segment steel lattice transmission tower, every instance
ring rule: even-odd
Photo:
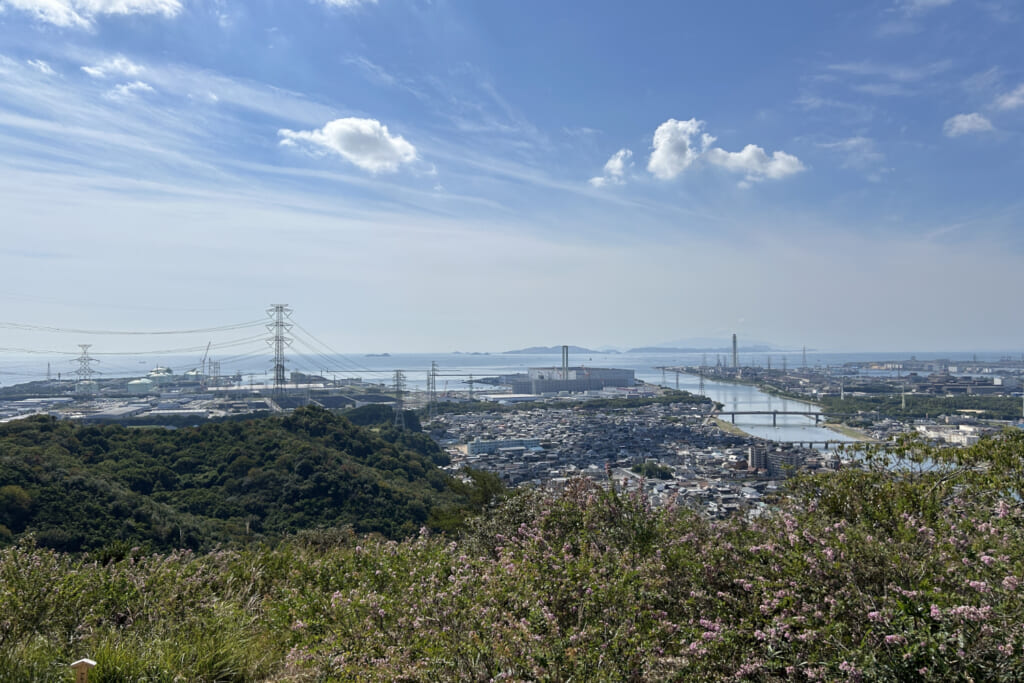
[[[89,356],[89,349],[92,344],[79,344],[82,354],[76,359],[80,367],[74,372],[79,378],[78,391],[86,393],[91,393],[92,389],[92,377],[96,372],[90,364],[100,361]]]
[[[403,395],[405,387],[405,374],[400,370],[395,370],[394,377],[394,390],[395,394],[394,413],[394,422],[395,426],[404,429],[405,427],[404,412]]]
[[[430,420],[436,417],[437,405],[436,379],[438,372],[438,366],[436,362],[432,360],[430,372],[428,374],[428,384],[427,388],[428,392],[428,416]]]
[[[286,381],[285,376],[285,349],[292,344],[292,339],[286,335],[291,329],[290,316],[293,310],[286,304],[275,304],[266,310],[272,321],[267,324],[268,331],[272,333],[272,337],[267,339],[267,343],[274,348],[273,372],[274,376],[274,395],[279,396],[284,393]]]

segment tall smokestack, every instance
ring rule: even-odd
[[[737,335],[734,333],[732,336],[732,366],[734,369],[738,369],[738,354],[737,339]]]
[[[562,345],[562,379],[566,381],[569,379],[568,374],[569,369],[568,352],[569,354],[568,348],[569,349],[568,345]]]

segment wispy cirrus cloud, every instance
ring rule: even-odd
[[[921,81],[948,71],[952,65],[952,60],[942,60],[918,66],[911,66],[895,64],[885,64],[868,61],[851,62],[831,64],[826,67],[830,71],[863,77],[881,77],[887,80],[902,83],[909,83]]]
[[[952,68],[952,60],[941,60],[919,65],[910,65],[862,61],[837,63],[826,65],[827,75],[839,77],[845,76],[846,85],[854,91],[878,97],[902,97],[914,95],[929,87],[931,80]]]
[[[88,75],[98,79],[107,78],[116,75],[135,76],[143,72],[143,68],[122,55],[116,55],[94,65],[82,65],[81,70]]]
[[[896,7],[909,14],[921,14],[941,7],[945,7],[953,4],[955,0],[899,0]]]
[[[131,82],[118,85],[106,93],[106,97],[113,99],[128,99],[140,94],[154,92],[154,88],[147,83],[138,80]]]
[[[875,139],[863,136],[854,136],[847,138],[830,142],[818,143],[818,147],[842,155],[843,159],[841,166],[863,172],[868,180],[874,182],[880,182],[882,174],[888,170],[882,167],[885,161],[885,154],[879,150]]]
[[[1024,82],[1013,90],[997,97],[994,104],[997,109],[1004,110],[1016,109],[1024,106]]]
[[[45,75],[55,75],[56,73],[52,67],[45,61],[37,59],[31,59],[26,61],[26,63]]]
[[[952,5],[955,0],[897,0],[894,6],[886,10],[890,18],[883,22],[876,32],[879,36],[896,36],[917,33],[923,29],[921,21],[925,15],[936,9]]]
[[[344,63],[357,67],[367,80],[375,84],[404,91],[421,100],[428,99],[427,94],[410,79],[393,73],[376,63],[363,56],[357,56],[346,59]]]
[[[2,4],[30,14],[40,21],[67,28],[91,28],[98,16],[123,15],[161,15],[168,18],[174,17],[182,11],[182,3],[178,0],[4,0]]]
[[[331,7],[335,7],[349,9],[353,9],[363,5],[372,4],[376,4],[377,0],[314,0],[316,3],[325,5]]]

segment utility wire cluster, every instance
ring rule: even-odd
[[[146,357],[158,356],[167,357],[203,354],[204,361],[211,351],[230,352],[227,356],[219,355],[218,362],[228,375],[251,370],[267,357],[267,342],[274,346],[274,338],[268,339],[265,330],[267,323],[266,318],[210,327],[170,330],[114,330],[73,328],[0,321],[0,330],[68,335],[149,337],[176,336],[221,335],[225,333],[260,329],[262,333],[178,347],[153,349],[149,348],[107,351],[90,351],[88,355],[115,358]],[[288,342],[298,352],[290,360],[291,369],[310,375],[358,375],[365,379],[384,384],[390,379],[390,373],[373,369],[336,351],[305,328],[291,320],[288,308]],[[71,362],[80,362],[82,351],[6,346],[1,346],[0,352],[27,355],[67,356]],[[108,371],[126,374],[136,372],[137,368],[121,366],[110,366]],[[39,373],[0,370],[1,375],[29,377]],[[267,364],[267,372],[280,373],[280,366],[276,359]]]

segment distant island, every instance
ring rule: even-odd
[[[506,351],[502,353],[509,355],[518,354],[529,354],[533,355],[550,354],[560,354],[562,349],[561,345],[557,346],[538,346],[515,350]],[[612,350],[603,351],[570,345],[568,348],[570,353],[579,354],[616,354],[620,352]]]
[[[390,357],[390,354],[386,352],[382,353],[375,353],[365,354],[365,357],[369,358],[374,357],[380,357],[384,358],[386,357]]]

